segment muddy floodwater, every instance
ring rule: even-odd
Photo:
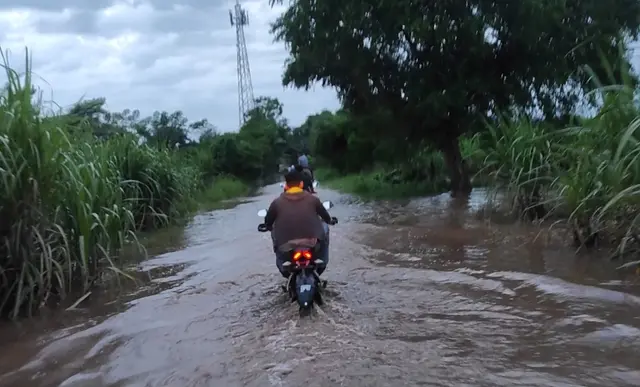
[[[94,297],[81,309],[0,326],[0,386],[36,387],[151,386],[293,386],[564,386],[639,386],[640,378],[640,288],[634,279],[620,277],[603,258],[584,256],[576,258],[562,235],[536,237],[540,230],[503,221],[489,223],[476,214],[484,202],[483,192],[475,192],[467,202],[452,201],[447,195],[404,202],[387,202],[364,205],[336,192],[320,189],[321,199],[335,202],[332,212],[341,222],[332,228],[329,268],[323,276],[329,281],[325,305],[312,318],[300,320],[296,306],[287,302],[279,287],[283,280],[276,269],[268,235],[255,231],[260,220],[256,214],[281,190],[277,185],[267,187],[264,194],[234,208],[198,215],[184,231],[163,233],[149,248],[157,256],[139,265],[154,280],[113,301],[108,293]]]

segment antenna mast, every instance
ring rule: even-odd
[[[230,21],[231,25],[236,27],[237,64],[238,90],[239,112],[239,127],[243,125],[246,119],[246,115],[254,106],[254,97],[250,69],[248,56],[244,32],[244,26],[249,24],[248,14],[241,6],[239,0],[237,0],[233,11],[229,10]]]

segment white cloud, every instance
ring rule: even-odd
[[[111,110],[139,109],[144,116],[156,110],[182,110],[192,120],[207,118],[222,130],[237,130],[237,92],[235,30],[230,26],[228,11],[234,6],[235,0],[0,0],[0,48],[10,50],[12,63],[19,71],[24,59],[24,46],[29,47],[34,58],[34,71],[41,79],[38,83],[49,97],[62,106],[68,106],[81,98],[105,97]],[[300,124],[308,115],[326,108],[335,110],[339,105],[334,91],[317,86],[309,92],[283,88],[281,78],[287,53],[282,44],[274,43],[268,26],[282,10],[282,6],[273,10],[266,0],[242,1],[249,15],[250,24],[245,30],[255,96],[275,96],[284,104],[286,117],[295,125]],[[640,56],[636,53],[633,63],[638,67]]]
[[[192,120],[207,118],[222,130],[237,130],[237,92],[235,30],[229,23],[228,9],[233,7],[235,1],[189,0],[161,0],[95,1],[62,0],[55,2],[32,0],[0,0],[0,47],[11,50],[11,62],[19,71],[24,59],[24,46],[28,47],[33,56],[34,72],[42,79],[38,83],[49,97],[62,106],[68,106],[81,98],[105,97],[111,110],[138,109],[146,116],[156,110],[182,110]],[[282,88],[281,77],[287,53],[282,44],[274,43],[268,26],[283,9],[271,9],[266,0],[244,1],[243,6],[249,14],[250,24],[245,30],[255,96],[271,96],[279,98],[285,108],[285,115],[293,125],[299,124],[309,115],[326,108],[337,109],[338,103],[334,90],[318,87],[309,92]]]

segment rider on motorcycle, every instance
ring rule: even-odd
[[[310,175],[306,173],[304,173],[304,169],[301,165],[296,165],[295,167],[295,171],[296,171],[301,174],[301,175],[303,179],[303,190],[307,191],[313,194],[315,191],[313,185],[313,181]]]
[[[319,275],[324,271],[328,262],[329,232],[327,224],[334,224],[330,215],[318,198],[303,189],[303,177],[299,171],[293,171],[285,175],[286,186],[285,191],[271,203],[264,220],[267,229],[272,231],[272,237],[276,259],[276,264],[283,277],[288,278],[290,273],[284,270],[283,265],[289,258],[285,249],[288,242],[299,239],[316,238],[319,245],[317,258],[322,259],[325,263],[316,270]]]
[[[312,181],[314,180],[313,172],[310,167],[308,158],[306,154],[302,152],[299,153],[298,161],[298,165],[301,166],[304,172],[309,175]]]
[[[309,167],[309,163],[308,158],[304,152],[299,152],[298,157],[298,165],[300,165],[304,168],[308,168]]]

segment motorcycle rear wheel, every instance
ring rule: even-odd
[[[299,314],[300,318],[309,317],[311,314],[313,307],[312,305],[308,305],[310,306],[303,307],[301,306],[299,310]]]

